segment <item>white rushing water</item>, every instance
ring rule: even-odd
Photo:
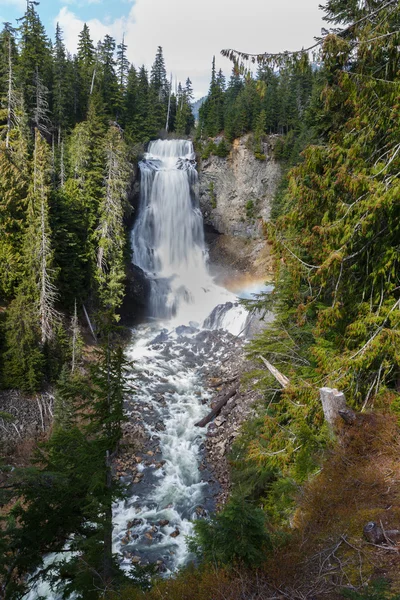
[[[151,315],[160,319],[168,319],[172,325],[178,326],[193,321],[202,324],[216,306],[230,302],[234,305],[228,309],[236,313],[233,334],[238,335],[239,320],[243,326],[247,316],[246,312],[238,305],[236,296],[214,283],[207,267],[207,253],[204,240],[203,221],[197,197],[198,176],[192,142],[185,140],[158,140],[150,143],[148,151],[140,164],[141,176],[141,188],[139,214],[132,232],[132,246],[135,264],[145,271],[151,282]]]
[[[133,417],[140,412],[154,449],[154,457],[140,464],[144,478],[133,486],[132,496],[114,508],[114,550],[123,555],[123,565],[129,570],[133,556],[144,562],[162,560],[167,573],[185,564],[189,558],[185,536],[192,534],[192,520],[207,513],[206,505],[210,503],[210,488],[198,469],[205,432],[194,425],[209,411],[204,402],[210,397],[202,382],[204,370],[224,359],[229,333],[238,336],[243,333],[248,314],[239,304],[235,295],[214,283],[208,271],[202,219],[197,197],[198,180],[192,143],[184,140],[157,141],[150,143],[148,151],[140,165],[141,175],[141,191],[139,212],[132,234],[133,261],[144,270],[151,283],[150,314],[156,320],[151,327],[141,327],[137,333],[138,339],[127,352],[128,358],[135,363],[137,392],[128,411]]]

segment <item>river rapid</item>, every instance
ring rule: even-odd
[[[203,221],[198,202],[198,177],[192,142],[185,140],[158,140],[151,143],[140,165],[141,177],[140,205],[131,236],[133,262],[143,270],[150,283],[149,319],[132,330],[132,339],[126,350],[126,356],[133,366],[129,377],[133,392],[126,402],[125,411],[131,423],[139,423],[145,434],[144,446],[135,458],[135,473],[122,476],[127,492],[126,498],[113,507],[113,550],[127,573],[135,565],[155,564],[162,576],[168,576],[191,559],[186,538],[192,534],[194,519],[206,517],[214,508],[214,497],[219,487],[208,470],[199,468],[204,454],[205,430],[195,425],[207,414],[212,393],[207,385],[209,375],[218,372],[218,366],[229,359],[230,353],[243,344],[249,324],[249,314],[238,302],[238,296],[248,297],[250,291],[242,290],[234,293],[216,284],[209,273],[207,249],[204,240]],[[37,600],[40,596],[56,600],[59,596],[43,581],[39,581],[24,599]],[[57,557],[45,558],[46,564],[51,564]]]

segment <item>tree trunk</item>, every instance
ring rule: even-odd
[[[205,426],[212,421],[214,417],[218,415],[222,408],[227,404],[228,400],[236,394],[239,388],[239,382],[235,386],[230,389],[226,395],[222,398],[211,412],[199,422],[194,425],[200,427]]]
[[[270,372],[280,384],[283,388],[285,388],[289,386],[290,382],[290,380],[284,375],[275,367],[267,360],[263,357],[260,354],[259,357],[263,362],[267,368]]]
[[[111,499],[112,495],[111,493],[112,485],[111,460],[109,450],[106,453],[106,475],[107,499],[105,509],[104,536],[104,547],[103,568],[104,586],[108,585],[112,578],[112,533],[113,529],[112,524],[112,503]]]
[[[344,394],[335,389],[325,387],[320,389],[320,397],[322,404],[324,415],[327,422],[332,429],[340,415],[340,411],[344,412],[346,409],[346,400]]]

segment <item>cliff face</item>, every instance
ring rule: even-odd
[[[268,247],[263,236],[262,225],[270,219],[271,205],[281,177],[281,167],[274,157],[273,150],[278,136],[270,136],[263,145],[264,160],[256,159],[249,143],[249,135],[234,141],[230,155],[226,158],[211,156],[199,164],[199,191],[200,205],[207,230],[214,231],[214,235],[209,233],[207,237],[210,253],[211,263],[222,266],[225,270],[246,272],[251,275],[267,279],[272,273],[272,265]]]
[[[219,233],[253,239],[262,237],[262,221],[268,221],[270,217],[271,204],[279,182],[281,174],[280,166],[273,156],[273,148],[277,137],[271,136],[263,145],[264,160],[256,159],[252,150],[248,148],[248,135],[234,141],[230,155],[226,159],[214,156],[202,161],[200,169],[200,203],[206,225],[212,225]]]

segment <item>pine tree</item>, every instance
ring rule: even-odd
[[[37,96],[38,92],[37,88],[39,81],[43,89],[49,90],[51,82],[51,49],[50,42],[45,32],[45,30],[35,9],[36,2],[33,0],[28,0],[27,5],[27,9],[24,16],[21,20],[20,31],[20,50],[17,73],[18,82],[24,94],[24,101],[27,112],[31,116],[37,104]]]
[[[16,30],[12,27],[10,23],[6,23],[0,37],[0,88],[1,110],[3,114],[3,106],[5,111],[4,117],[6,121],[6,148],[9,148],[10,136],[12,127],[17,124],[18,120],[17,109],[18,103],[20,103],[18,91],[16,90],[15,77],[15,66],[17,58],[17,52],[15,38]]]
[[[151,69],[150,84],[157,98],[160,103],[165,102],[168,96],[168,84],[164,58],[163,55],[163,51],[161,46],[159,46],[156,55],[155,60]]]
[[[125,90],[127,85],[128,77],[130,66],[129,60],[127,58],[127,46],[123,35],[122,41],[117,48],[117,70],[118,80],[119,86],[121,90]]]
[[[158,134],[158,132],[166,128],[167,115],[168,111],[169,91],[169,85],[167,79],[165,64],[163,56],[162,48],[158,47],[157,53],[152,67],[150,76],[149,97],[147,124],[149,135],[153,136]]]
[[[89,29],[85,22],[82,32],[79,35],[78,41],[77,62],[77,80],[78,85],[77,112],[78,119],[81,120],[86,117],[89,104],[89,98],[91,91],[95,68],[95,49],[92,42]]]
[[[54,273],[52,268],[53,254],[51,246],[51,235],[49,225],[49,201],[50,187],[49,177],[50,161],[49,150],[46,143],[38,130],[36,129],[33,162],[33,187],[29,207],[29,225],[27,231],[27,246],[26,253],[30,258],[28,266],[35,275],[38,291],[40,328],[42,345],[51,340],[54,334],[54,327],[57,316],[55,309],[56,292],[54,284]]]
[[[14,592],[20,597],[26,592],[26,575],[43,566],[43,554],[61,551],[70,537],[70,549],[76,553],[58,565],[50,575],[57,584],[61,584],[66,596],[76,593],[90,600],[124,582],[124,578],[112,553],[111,539],[112,529],[112,502],[122,495],[118,484],[110,475],[110,460],[118,449],[123,419],[123,405],[126,392],[126,365],[121,348],[113,344],[111,331],[106,337],[106,342],[92,368],[89,380],[76,373],[69,375],[65,369],[59,380],[56,395],[56,423],[49,440],[42,445],[34,459],[34,467],[14,473],[13,488],[22,501],[15,505],[0,532],[0,545],[7,547],[7,552],[0,556],[0,574],[7,574],[3,581],[3,593],[10,598]]]
[[[100,206],[100,217],[97,233],[98,239],[97,262],[97,278],[99,286],[99,293],[103,307],[115,313],[121,304],[124,291],[123,285],[124,273],[124,252],[125,240],[123,219],[126,208],[127,192],[130,172],[127,160],[127,151],[118,127],[112,126],[108,131],[105,148],[106,156],[105,185],[104,198]]]
[[[117,109],[119,92],[118,81],[116,70],[116,63],[114,56],[116,45],[115,41],[111,36],[106,35],[102,43],[99,44],[97,52],[96,83],[102,97],[105,111],[115,120]]]
[[[66,127],[68,121],[67,110],[70,106],[68,100],[68,84],[70,83],[68,79],[67,60],[65,47],[63,41],[61,28],[57,22],[55,40],[53,50],[53,75],[52,98],[52,108],[53,122],[56,133],[58,147],[60,147],[62,138],[62,132]]]
[[[28,144],[29,140],[27,123],[27,119],[22,107],[22,98],[17,92],[13,92],[11,120],[6,119],[6,132],[4,138],[0,142],[0,258],[2,267],[0,271],[0,298],[12,298],[17,286],[21,279],[24,267],[22,254],[23,234],[26,224],[26,212],[29,176],[28,163]]]

